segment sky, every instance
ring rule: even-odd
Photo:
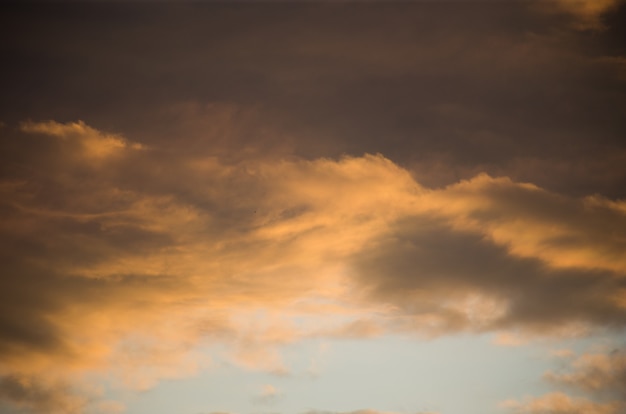
[[[618,0],[238,1],[45,1],[1,3],[0,8],[0,373],[0,414],[625,414],[626,403],[626,3]]]

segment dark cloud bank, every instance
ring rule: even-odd
[[[237,111],[254,111],[260,123],[271,129],[272,148],[287,145],[298,154],[309,157],[378,152],[414,170],[422,182],[433,185],[447,184],[483,171],[578,195],[598,192],[614,197],[624,197],[624,120],[623,2],[596,16],[602,29],[577,29],[577,15],[557,6],[558,2],[430,1],[426,2],[306,3],[106,3],[45,3],[4,5],[1,51],[4,62],[1,79],[3,120],[11,124],[25,119],[67,121],[81,119],[100,129],[127,133],[140,141],[165,141],[177,148],[207,128],[207,105],[230,104]],[[258,134],[237,137],[235,148],[251,140],[258,141]],[[215,145],[203,139],[203,148]]]

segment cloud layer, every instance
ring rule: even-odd
[[[27,385],[33,375],[53,382],[73,381],[88,372],[115,376],[128,385],[142,390],[160,379],[191,375],[211,363],[197,351],[204,344],[229,343],[233,350],[229,358],[246,368],[287,372],[276,348],[308,336],[368,336],[397,331],[429,336],[464,331],[493,331],[523,335],[578,335],[599,328],[622,329],[626,320],[626,263],[622,254],[626,246],[626,205],[597,196],[581,199],[552,193],[533,185],[482,175],[437,190],[418,184],[409,172],[379,154],[337,159],[264,158],[239,159],[192,153],[170,158],[158,148],[136,143],[124,137],[95,130],[81,122],[64,124],[51,122],[23,123],[4,143],[9,162],[4,166],[2,240],[6,277],[2,277],[2,322],[0,332],[4,397],[17,404],[28,397],[34,410],[49,404],[80,404],[73,400],[57,400],[51,395],[59,390],[58,386]]]
[[[624,1],[530,1],[320,2],[241,3],[211,2],[150,4],[109,2],[1,5],[0,20],[0,232],[0,398],[3,410],[63,414],[121,412],[122,405],[106,400],[106,384],[144,392],[162,381],[195,375],[223,363],[288,378],[293,368],[282,352],[289,345],[318,338],[367,339],[391,334],[427,338],[458,334],[492,334],[500,345],[518,345],[532,340],[623,332],[626,316],[626,166]],[[623,354],[581,354],[569,369],[545,374],[555,393],[508,404],[520,413],[617,413],[622,407],[613,402],[623,398]],[[281,385],[259,392],[257,402],[283,402]]]

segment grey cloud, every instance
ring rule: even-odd
[[[62,414],[79,414],[84,413],[87,400],[72,395],[69,386],[61,383],[49,384],[42,383],[33,377],[4,376],[0,378],[0,398],[4,400],[8,400],[13,406],[20,410],[25,410],[37,413]]]
[[[368,297],[400,306],[399,329],[420,330],[432,330],[436,333],[464,330],[477,330],[520,329],[535,332],[547,332],[571,323],[579,323],[621,329],[626,321],[626,310],[612,299],[616,292],[626,287],[625,279],[610,272],[603,271],[567,269],[550,269],[538,260],[512,257],[504,247],[495,245],[477,234],[455,230],[445,223],[432,216],[418,216],[400,221],[388,234],[354,257],[355,276],[368,290]],[[468,294],[477,293],[482,300],[495,300],[495,308],[486,307],[468,311],[463,305]],[[419,317],[434,315],[439,319],[436,326],[431,327]],[[408,327],[402,318],[409,317]],[[417,318],[415,322],[410,322],[412,317]]]
[[[608,30],[595,33],[568,30],[567,16],[538,14],[527,2],[420,2],[414,3],[304,4],[237,4],[212,3],[144,5],[138,4],[66,4],[53,11],[48,4],[26,9],[16,5],[6,9],[2,48],[9,63],[3,67],[1,106],[9,123],[27,118],[67,120],[82,119],[105,130],[122,131],[138,140],[203,151],[229,146],[234,153],[247,146],[311,157],[379,152],[404,166],[412,166],[424,184],[439,186],[472,176],[479,170],[539,184],[544,187],[578,195],[599,192],[622,198],[626,173],[618,159],[603,171],[603,161],[623,152],[623,81],[597,58],[622,55],[619,18],[625,7],[608,10],[603,17]],[[202,110],[179,109],[186,106],[204,108],[216,103],[255,112],[262,122],[250,126],[270,125],[270,135],[238,131],[239,138],[218,130],[225,139],[203,138],[203,131],[211,126]],[[434,176],[428,173],[429,165],[444,159],[451,172]],[[115,49],[106,45],[115,40]]]

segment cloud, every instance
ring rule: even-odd
[[[599,269],[620,273],[626,272],[626,261],[620,253],[625,247],[622,235],[626,230],[626,203],[618,201],[611,201],[599,196],[579,199],[564,196],[546,191],[532,184],[516,183],[505,177],[495,178],[485,175],[479,175],[474,178],[448,187],[443,191],[433,193],[434,208],[441,209],[442,213],[450,217],[455,227],[481,233],[498,245],[506,246],[509,253],[515,256],[526,258],[537,258],[553,268],[576,268]]]
[[[521,402],[512,400],[504,402],[501,406],[511,409],[513,412],[523,414],[619,414],[622,405],[618,403],[597,403],[584,398],[574,398],[562,393],[551,393],[540,397],[534,398],[529,398]]]
[[[559,0],[555,2],[550,2],[549,7],[553,7],[557,9],[571,14],[577,19],[575,27],[585,30],[592,29],[603,29],[601,17],[607,12],[617,7],[621,2],[621,0]]]
[[[3,214],[0,221],[3,273],[0,283],[0,372],[8,378],[55,378],[72,385],[85,373],[109,376],[133,389],[147,389],[162,379],[193,375],[210,366],[214,358],[224,358],[243,368],[285,374],[290,370],[281,357],[281,348],[302,339],[316,337],[367,337],[393,332],[435,335],[464,331],[481,332],[492,331],[539,335],[573,335],[600,327],[622,328],[626,315],[624,303],[626,212],[623,202],[596,196],[582,199],[553,193],[534,185],[483,175],[434,190],[419,184],[408,171],[382,155],[310,159],[294,156],[266,156],[252,150],[247,156],[226,156],[222,152],[170,151],[165,147],[136,143],[125,137],[100,131],[81,123],[28,123],[6,133],[0,204]],[[225,353],[199,357],[214,344],[227,344]]]
[[[28,122],[22,123],[20,127],[21,131],[28,133],[37,133],[61,139],[69,142],[68,147],[72,147],[79,152],[90,161],[111,157],[129,146],[129,145],[122,137],[110,134],[104,134],[88,126],[82,121],[66,124],[62,124],[52,121],[46,122]],[[137,143],[133,143],[130,147],[133,149],[141,149],[141,145]]]
[[[0,403],[18,409],[22,412],[27,412],[57,414],[114,414],[124,412],[125,407],[118,402],[98,399],[99,391],[92,389],[75,390],[73,386],[60,380],[52,380],[30,376],[7,375],[0,378]]]
[[[121,384],[143,390],[161,379],[192,375],[207,364],[195,351],[204,344],[227,342],[232,348],[227,357],[243,367],[286,373],[276,348],[308,335],[327,315],[347,306],[328,306],[342,287],[340,258],[357,247],[360,239],[378,231],[385,219],[371,214],[387,203],[383,200],[370,200],[361,194],[367,189],[389,190],[413,185],[409,174],[382,157],[271,163],[254,160],[244,163],[195,154],[165,160],[157,149],[138,150],[141,146],[93,129],[80,122],[67,124],[30,123],[16,131],[21,140],[5,141],[8,159],[2,184],[2,225],[3,266],[0,337],[3,359],[0,367],[6,375],[31,376],[59,373],[69,382],[82,372],[97,372],[116,377]],[[84,151],[83,142],[111,149],[91,163]],[[289,317],[310,316],[308,332],[290,326]],[[351,217],[347,200],[362,204],[367,216]],[[328,204],[327,192],[333,182],[343,187],[331,190],[346,200]],[[280,319],[262,312],[276,308],[282,310]],[[310,182],[303,189],[287,177]],[[339,222],[347,224],[344,231],[334,232]]]
[[[11,376],[5,376],[0,379],[0,395],[2,399],[7,400],[19,407],[27,408],[35,412],[40,412],[76,414],[83,412],[83,407],[87,404],[85,400],[79,397],[74,397],[70,395],[66,386],[59,384],[42,384],[34,378]]]
[[[465,0],[450,7],[432,2],[377,2],[303,6],[283,3],[278,14],[248,4],[235,12],[220,3],[202,3],[184,8],[163,6],[142,14],[145,5],[100,3],[72,7],[67,18],[50,14],[39,20],[36,9],[6,8],[2,26],[8,34],[2,37],[10,64],[4,67],[2,106],[6,120],[80,118],[103,129],[121,131],[145,144],[168,143],[171,150],[204,152],[231,146],[231,155],[247,153],[251,148],[284,151],[284,146],[307,158],[381,152],[400,165],[420,168],[422,182],[440,186],[483,172],[535,183],[549,189],[581,194],[599,191],[623,197],[624,170],[619,156],[623,128],[621,80],[594,63],[601,55],[620,55],[623,44],[606,51],[612,37],[605,32],[593,34],[564,30],[563,7],[554,1],[479,3]],[[570,9],[606,4],[605,0],[562,1]],[[532,5],[562,10],[557,17],[533,12]],[[136,21],[120,21],[115,15],[138,12]],[[78,31],[91,40],[87,45],[75,36]],[[29,39],[11,35],[23,31],[33,34]],[[123,39],[114,49],[108,46],[111,39]],[[161,48],[144,47],[155,40]],[[442,163],[439,172],[429,167]]]
[[[0,49],[4,52],[0,100],[0,264],[0,374],[8,378],[43,378],[39,391],[53,389],[83,398],[73,387],[85,372],[103,376],[132,389],[149,389],[161,379],[195,375],[223,359],[243,369],[291,374],[281,350],[305,338],[368,338],[396,332],[429,336],[463,332],[497,332],[499,344],[518,345],[542,336],[576,336],[602,329],[622,330],[626,313],[624,97],[623,1],[560,0],[549,2],[367,2],[356,4],[288,4],[267,8],[252,4],[235,8],[218,3],[155,7],[104,2],[65,6],[60,13],[47,13],[45,8],[12,6],[0,12]],[[580,378],[615,378],[596,366],[594,374],[554,373],[554,380],[576,382]]]
[[[210,153],[237,157],[268,152],[312,158],[379,153],[418,174],[420,183],[442,187],[484,171],[494,176],[506,175],[517,181],[530,181],[546,189],[578,195],[597,192],[623,198],[624,178],[622,94],[614,92],[622,87],[619,74],[596,62],[606,56],[617,63],[624,45],[607,45],[622,37],[616,17],[616,34],[565,31],[563,17],[535,13],[529,4],[554,6],[555,2],[460,2],[451,7],[433,2],[382,2],[318,5],[306,9],[296,4],[282,4],[278,14],[249,5],[237,9],[236,13],[219,3],[196,4],[187,8],[159,7],[148,13],[137,12],[137,21],[121,21],[113,16],[143,9],[142,5],[100,3],[73,7],[68,19],[50,15],[38,20],[36,10],[7,9],[3,19],[4,47],[8,52],[1,102],[7,123],[30,118],[63,120],[79,118],[104,130],[121,131],[148,146],[165,146],[170,154],[183,152]],[[92,40],[88,45],[75,37],[78,31]],[[108,46],[109,39],[126,39],[114,48]],[[33,34],[28,39],[10,34],[23,31]],[[162,46],[157,49],[143,46],[156,41]],[[89,64],[76,65],[77,59]]]
[[[586,397],[574,397],[561,392],[554,392],[536,398],[528,397],[524,401],[509,400],[501,404],[516,413],[541,414],[567,414],[590,413],[606,414],[621,413],[625,407],[624,402],[626,378],[626,365],[623,352],[617,349],[607,354],[599,353],[587,353],[576,357],[571,350],[560,350],[552,354],[567,363],[569,369],[559,372],[549,371],[542,377],[554,386],[566,387],[586,394]]]
[[[578,356],[571,363],[571,370],[564,372],[549,372],[545,374],[544,378],[556,385],[563,385],[591,393],[597,393],[603,395],[613,395],[622,399],[626,398],[626,356],[622,350],[617,349],[612,352],[607,354],[595,353],[589,353]]]
[[[255,395],[254,400],[255,401],[260,404],[266,404],[270,405],[276,403],[277,399],[279,399],[283,394],[274,386],[270,384],[266,384],[262,386],[260,391]]]

